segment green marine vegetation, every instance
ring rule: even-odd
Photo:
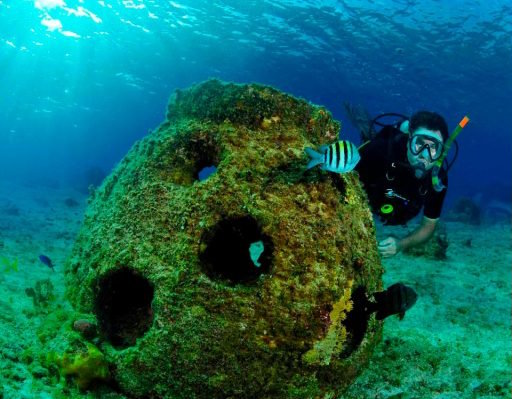
[[[12,260],[4,256],[0,257],[0,263],[3,267],[3,271],[9,273],[7,272],[15,271],[13,272],[18,272],[19,268],[18,269],[19,264],[19,260],[20,259],[16,258]]]
[[[70,353],[57,354],[56,352],[51,352],[47,354],[45,361],[47,368],[57,367],[58,375],[66,379],[72,378],[78,387],[82,390],[87,389],[98,383],[104,382],[108,381],[110,375],[108,365],[104,355],[97,347],[87,342],[83,350]]]
[[[449,246],[449,242],[446,227],[447,226],[443,224],[439,224],[436,229],[432,237],[426,242],[422,244],[404,250],[405,254],[418,257],[423,257],[428,259],[437,260],[447,260],[447,250]]]
[[[50,279],[46,279],[42,280],[38,280],[33,288],[31,287],[24,289],[27,296],[32,298],[34,309],[38,312],[48,312],[50,305],[54,301],[56,297],[54,293],[54,287]]]

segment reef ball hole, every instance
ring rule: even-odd
[[[342,357],[348,357],[361,343],[367,331],[369,316],[366,308],[368,301],[365,289],[363,286],[359,286],[352,292],[351,299],[353,306],[343,323],[345,326],[347,333],[346,347],[342,354]]]
[[[202,269],[207,276],[213,279],[224,281],[231,284],[248,283],[255,281],[259,276],[268,272],[270,268],[273,250],[273,245],[269,237],[263,234],[255,219],[249,216],[226,219],[221,221],[211,229],[203,234],[201,241],[201,250],[199,255]]]
[[[216,171],[219,160],[219,150],[217,145],[214,141],[215,137],[212,133],[200,131],[193,134],[188,138],[188,142],[186,144],[186,149],[187,157],[193,163],[192,170],[194,180],[202,181],[208,177],[214,172]]]
[[[330,178],[333,185],[337,190],[343,198],[346,194],[346,190],[345,183],[341,176],[339,174],[335,173],[329,173],[329,178]]]
[[[211,166],[207,166],[202,168],[198,173],[198,180],[201,181],[205,180],[212,174],[217,170],[216,166],[212,165]]]
[[[148,280],[131,269],[127,268],[121,268],[108,274],[99,281],[98,290],[95,305],[95,310],[101,332],[114,347],[122,348],[134,345],[137,339],[145,334],[151,326],[153,319],[153,312],[151,306],[154,295],[154,289]]]

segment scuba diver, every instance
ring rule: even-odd
[[[373,212],[379,216],[386,225],[402,225],[417,216],[423,207],[423,218],[421,224],[411,233],[400,239],[389,237],[379,243],[378,250],[382,257],[390,257],[407,248],[426,242],[433,234],[439,220],[448,184],[447,173],[457,158],[458,147],[455,139],[470,119],[465,116],[450,135],[444,118],[435,112],[421,111],[414,114],[410,119],[400,114],[382,114],[370,121],[369,115],[364,108],[345,103],[346,110],[352,123],[359,129],[364,143],[358,147],[346,140],[339,140],[329,145],[322,145],[316,150],[306,146],[305,151],[309,158],[306,171],[318,165],[324,170],[336,173],[347,173],[354,169],[358,172]],[[384,291],[374,293],[368,297],[363,289],[356,289],[352,295],[354,303],[359,304],[347,315],[347,323],[361,329],[361,325],[366,325],[371,314],[376,313],[376,320],[382,320],[395,313],[402,319],[407,311],[416,303],[417,295],[413,288],[397,282]],[[384,124],[379,121],[380,117],[400,116],[398,123]],[[453,143],[457,152],[451,161],[447,162],[447,156]],[[375,125],[383,127],[378,133],[374,129]]]
[[[352,123],[358,127],[365,142],[358,148],[361,159],[355,167],[368,197],[371,210],[380,217],[384,224],[395,225],[403,225],[418,215],[423,207],[423,218],[420,225],[411,233],[400,239],[389,237],[379,242],[378,250],[382,257],[390,257],[407,248],[426,242],[433,234],[438,223],[447,189],[448,181],[447,171],[452,165],[456,157],[449,163],[444,163],[447,154],[455,138],[469,120],[466,116],[459,124],[451,136],[444,118],[435,112],[421,111],[414,114],[410,119],[400,114],[382,114],[370,122],[364,109],[347,103],[345,107]],[[395,124],[384,124],[378,121],[381,117],[397,116],[401,119]],[[374,129],[375,125],[383,127],[377,134]]]

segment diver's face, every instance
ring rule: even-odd
[[[441,133],[437,130],[435,131],[420,127],[410,134],[407,149],[407,155],[409,163],[413,167],[416,178],[423,178],[429,170],[434,166],[435,161],[441,157],[443,149],[443,141]]]

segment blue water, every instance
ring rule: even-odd
[[[342,104],[346,101],[363,104],[373,116],[384,111],[410,114],[419,109],[435,110],[445,116],[451,130],[466,113],[472,120],[460,137],[460,155],[451,172],[448,201],[460,195],[483,192],[490,186],[503,201],[510,196],[512,146],[510,116],[512,109],[512,3],[505,0],[486,1],[452,0],[448,2],[428,1],[202,1],[78,1],[50,0],[18,1],[0,0],[0,178],[57,182],[70,181],[89,167],[99,166],[107,171],[120,160],[134,142],[162,122],[169,96],[177,88],[184,88],[210,77],[231,81],[264,83],[327,107],[344,124],[342,136],[358,142],[356,131],[347,120]]]

